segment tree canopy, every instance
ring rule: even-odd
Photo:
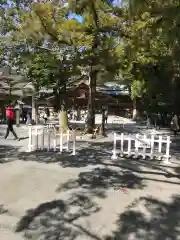
[[[179,79],[180,74],[179,51],[180,40],[178,31],[180,22],[178,11],[180,4],[178,0],[145,0],[141,1],[131,0],[125,0],[118,4],[114,5],[112,0],[88,0],[50,1],[36,2],[28,0],[24,1],[5,1],[1,1],[0,16],[0,48],[1,64],[6,64],[17,69],[17,72],[33,84],[37,92],[43,87],[53,88],[54,94],[58,103],[56,107],[58,109],[64,108],[67,89],[67,86],[77,81],[82,74],[82,70],[86,70],[90,83],[90,90],[88,109],[88,131],[92,131],[94,124],[95,104],[94,106],[96,87],[101,75],[107,80],[107,76],[112,76],[110,80],[120,84],[126,84],[129,88],[131,99],[136,103],[137,98],[144,109],[150,108],[157,112],[158,103],[163,102],[171,105],[173,109],[177,111],[177,105],[180,100],[178,92],[180,84]],[[79,22],[77,18],[70,17],[72,13],[80,15],[83,20]]]

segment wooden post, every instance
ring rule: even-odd
[[[70,130],[68,128],[67,133],[67,150],[69,150],[69,146],[70,136]]]
[[[121,133],[121,158],[123,156],[124,150],[124,133]]]
[[[42,132],[41,141],[41,149],[43,152],[44,148],[44,128],[42,128]]]
[[[35,143],[36,141],[35,146],[35,150],[38,150],[38,128],[36,126],[35,133],[35,138],[36,140]]]
[[[152,134],[151,137],[151,149],[150,156],[152,160],[154,156],[154,134]]]
[[[75,130],[72,131],[73,143],[73,148],[72,155],[76,155],[76,134]]]
[[[162,156],[162,136],[159,136],[158,143],[159,144],[158,149],[158,160],[161,160]]]
[[[50,133],[51,133],[49,128],[47,129],[48,137],[48,146],[47,150],[50,151]]]
[[[56,128],[54,126],[54,152],[56,152]]]
[[[143,159],[147,158],[146,157],[146,139],[147,139],[145,134],[144,133],[143,140],[145,143],[143,145]]]
[[[129,157],[131,153],[131,135],[128,135],[128,150],[127,151]]]
[[[137,159],[138,156],[139,144],[138,140],[139,142],[138,138],[139,140],[139,134],[136,134],[135,141],[135,156]]]
[[[29,127],[29,137],[28,150],[30,153],[32,150],[32,127]]]
[[[63,130],[61,128],[60,133],[60,152],[64,151],[63,150]]]
[[[165,161],[163,162],[166,164],[171,164],[170,160],[169,162],[170,154],[170,142],[171,144],[170,136],[167,136],[167,140],[166,149]]]
[[[116,148],[116,133],[114,133],[114,137],[113,146],[113,152],[112,150],[113,154],[111,158],[112,160],[116,160],[117,159]]]

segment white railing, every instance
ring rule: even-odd
[[[120,119],[114,119],[113,121],[112,119],[112,124],[116,124],[121,125],[124,129],[124,121]]]
[[[75,130],[72,131],[68,130],[65,132],[61,131],[59,132],[54,128],[49,128],[45,127],[39,128],[29,127],[29,138],[28,151],[30,152],[39,150],[43,151],[47,150],[48,151],[52,151],[52,149],[55,153],[58,149],[60,153],[64,151],[62,150],[70,151],[70,143],[72,143],[72,155],[76,155],[76,134]]]
[[[153,134],[151,135],[144,135],[136,134],[135,136],[131,135],[126,135],[122,132],[120,136],[115,133],[114,134],[113,152],[112,159],[117,159],[119,153],[121,157],[122,156],[125,155],[138,157],[142,156],[144,160],[146,157],[150,157],[152,159],[156,157],[158,157],[159,160],[164,159],[165,159],[165,163],[171,163],[169,162],[170,154],[170,142],[171,144],[170,136],[162,136],[158,135],[158,136]],[[118,144],[120,140],[120,148],[118,151],[117,146],[117,142]]]
[[[57,121],[53,121],[55,122],[46,123],[48,124],[44,126],[47,126],[48,128],[52,128],[56,126],[58,127],[59,126],[59,122]],[[85,121],[79,120],[80,121],[76,120],[69,120],[68,122],[72,124],[85,124]]]

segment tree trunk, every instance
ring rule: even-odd
[[[36,124],[36,106],[35,93],[33,93],[32,96],[32,122],[33,120]]]
[[[64,131],[66,131],[68,128],[68,119],[67,112],[64,108],[64,110],[60,110],[59,113],[59,128]]]
[[[65,96],[64,94],[64,98],[62,95],[60,99],[60,103],[59,118],[59,128],[64,131],[67,131],[68,127],[68,119],[67,110]]]
[[[66,86],[65,83],[63,89],[60,90],[62,91],[57,92],[56,88],[55,90],[54,88],[55,96],[56,96],[55,99],[55,104],[56,110],[59,114],[58,115],[59,124],[59,128],[64,131],[66,131],[68,128],[68,117],[67,113],[66,98]]]
[[[35,123],[38,124],[39,123],[38,110],[38,106],[36,101],[35,104]]]
[[[175,77],[173,77],[172,82],[172,95],[171,100],[172,98],[172,104],[171,102],[172,106],[172,110],[175,114],[177,110],[177,106],[175,105],[177,105],[176,101],[177,97],[176,94],[177,90],[176,92],[177,86]]]
[[[12,95],[11,91],[12,89],[10,85],[9,91],[8,102],[10,105],[11,103],[11,102],[12,98],[11,100]]]
[[[91,69],[89,79],[89,88],[88,105],[88,110],[86,126],[86,133],[88,133],[92,134],[94,130],[95,126],[95,103],[96,87],[96,83],[97,71],[93,71],[91,67]]]
[[[100,135],[105,137],[106,136],[105,129],[105,109],[103,106],[102,113],[102,124],[100,130]]]
[[[137,102],[135,97],[133,100],[133,115],[132,113],[133,117],[132,115],[132,120],[136,120],[137,118]]]

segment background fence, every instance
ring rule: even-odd
[[[152,135],[142,135],[138,134],[134,135],[126,135],[122,132],[121,135],[116,135],[118,134],[114,133],[114,137],[113,152],[112,159],[117,159],[119,153],[121,157],[122,156],[125,155],[137,157],[142,156],[144,160],[147,157],[152,158],[150,159],[156,158],[160,159],[158,160],[165,159],[165,163],[171,163],[169,162],[170,154],[170,142],[171,144],[170,136],[165,136],[150,134]],[[118,147],[118,145],[120,141],[120,145]]]
[[[75,155],[76,153],[76,134],[75,130],[69,131],[71,130],[63,131],[59,131],[55,128],[43,127],[37,128],[39,127],[32,128],[34,127],[29,127],[29,138],[28,151],[30,152],[39,150],[44,151],[52,151],[57,152],[55,151],[63,152],[64,150],[68,151],[72,150],[72,154]]]

